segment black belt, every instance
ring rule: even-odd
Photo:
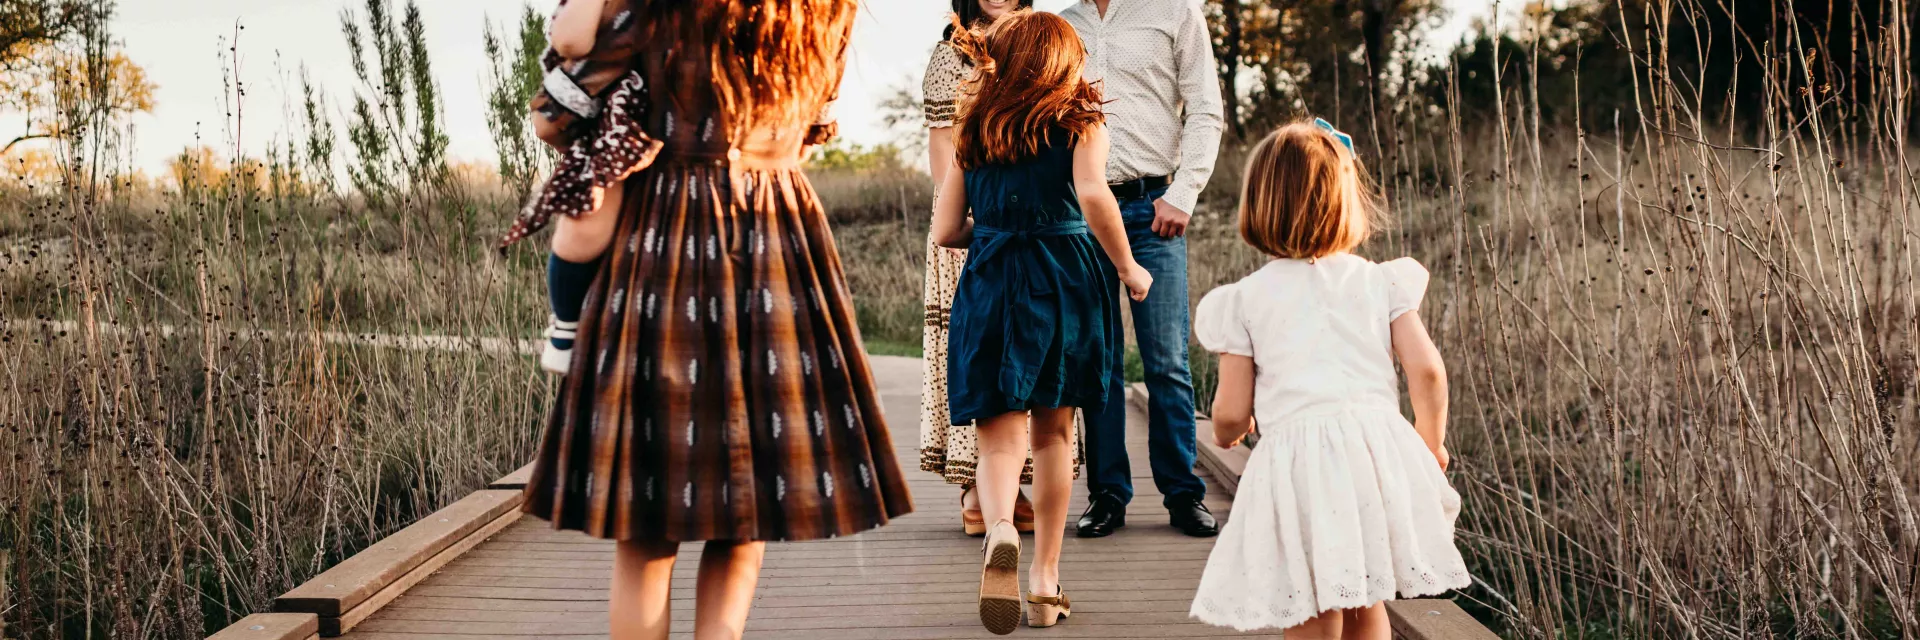
[[[1131,180],[1110,184],[1110,188],[1117,200],[1125,201],[1145,199],[1149,192],[1166,188],[1171,183],[1167,176],[1148,176]]]

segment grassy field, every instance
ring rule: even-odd
[[[1395,224],[1361,252],[1374,260],[1413,255],[1435,275],[1422,313],[1452,368],[1451,478],[1466,500],[1458,536],[1478,579],[1456,599],[1511,638],[1920,637],[1920,465],[1915,397],[1920,391],[1915,235],[1920,196],[1905,85],[1893,81],[1848,103],[1778,86],[1777,103],[1751,123],[1711,119],[1693,110],[1682,75],[1650,68],[1646,103],[1601,132],[1542,122],[1536,88],[1496,87],[1492,115],[1466,124],[1443,104],[1406,104],[1390,142],[1364,149]],[[0,193],[0,577],[0,637],[194,638],[241,616],[336,560],[527,460],[544,419],[552,382],[525,356],[480,339],[533,337],[545,316],[539,243],[494,252],[516,204],[490,176],[465,175],[375,200],[300,184],[238,179],[178,188],[117,188],[113,174],[72,166],[64,187],[7,180]],[[922,325],[921,273],[930,185],[914,171],[898,169],[816,172],[872,351],[916,354]],[[1241,143],[1228,144],[1190,236],[1192,297],[1249,273],[1264,260],[1237,240],[1231,217]],[[430,348],[396,348],[338,339],[357,334],[453,337]],[[1212,393],[1211,357],[1193,358],[1201,407]],[[1911,70],[1903,50],[1885,68]]]
[[[1913,502],[1920,438],[1911,427],[1913,305],[1903,225],[1911,214],[1890,174],[1836,169],[1828,159],[1783,158],[1781,170],[1754,170],[1752,152],[1619,146],[1562,135],[1559,142],[1521,138],[1540,157],[1567,158],[1577,169],[1487,180],[1469,175],[1513,174],[1497,147],[1466,150],[1459,180],[1388,183],[1397,224],[1364,251],[1376,260],[1412,254],[1436,273],[1425,314],[1454,369],[1456,481],[1468,501],[1461,534],[1482,583],[1461,596],[1483,618],[1512,636],[1657,637],[1692,624],[1709,636],[1858,634],[1899,638],[1912,551],[1903,515]],[[27,637],[192,637],[254,609],[327,564],[505,471],[531,454],[551,385],[524,355],[481,348],[405,349],[338,344],[327,335],[367,333],[529,338],[544,317],[537,249],[495,254],[490,244],[513,208],[489,188],[469,188],[401,209],[375,210],[350,200],[237,193],[147,194],[111,200],[81,216],[49,193],[19,193],[0,214],[6,402],[0,404],[0,470],[21,482],[7,494],[0,548],[10,550],[8,632]],[[864,213],[834,219],[865,336],[875,353],[918,353],[925,209],[915,197],[902,209],[831,205]],[[1239,277],[1264,261],[1238,241],[1228,210],[1233,176],[1222,175],[1190,236],[1192,296]],[[1211,386],[1211,357],[1194,356],[1203,407]],[[859,192],[833,181],[867,177],[820,175],[823,194]],[[1690,204],[1668,206],[1680,185]]]

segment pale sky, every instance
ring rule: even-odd
[[[155,112],[134,117],[136,165],[151,172],[160,171],[167,158],[196,143],[230,150],[234,136],[224,122],[222,51],[232,42],[236,25],[244,27],[238,38],[239,78],[247,88],[239,142],[251,154],[286,136],[298,99],[298,69],[304,64],[331,101],[336,129],[344,136],[345,111],[357,86],[340,26],[340,11],[364,6],[364,0],[121,0],[114,30],[131,59],[144,67],[157,87]],[[945,0],[862,0],[839,110],[843,135],[862,144],[885,140],[876,107],[893,86],[918,83],[930,49],[938,39],[949,5]],[[419,0],[439,88],[445,98],[445,115],[453,158],[492,163],[494,155],[481,104],[487,64],[482,48],[483,27],[489,21],[506,28],[517,17],[524,3],[549,13],[556,0]],[[1475,18],[1488,14],[1491,0],[1445,0],[1454,15],[1440,39],[1453,39]],[[1058,10],[1078,0],[1036,0],[1039,10]]]

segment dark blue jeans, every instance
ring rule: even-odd
[[[1154,278],[1146,301],[1129,302],[1149,393],[1149,457],[1154,480],[1166,504],[1203,498],[1206,486],[1193,470],[1196,456],[1196,430],[1194,396],[1188,358],[1190,318],[1185,237],[1163,238],[1150,229],[1154,216],[1153,202],[1165,192],[1157,189],[1141,199],[1119,202],[1134,257]],[[1087,483],[1090,493],[1108,493],[1127,503],[1133,496],[1131,470],[1125,444],[1127,411],[1123,370],[1117,358],[1105,408],[1086,414]]]

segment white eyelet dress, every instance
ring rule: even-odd
[[[1418,308],[1428,280],[1426,269],[1409,257],[1381,264],[1343,253],[1315,261],[1275,260],[1238,282],[1208,292],[1196,310],[1196,337],[1209,351],[1253,357],[1256,364],[1254,412],[1261,434],[1236,494],[1233,513],[1212,551],[1190,614],[1206,623],[1243,630],[1293,627],[1324,611],[1364,607],[1388,599],[1429,595],[1467,586],[1471,580],[1453,537],[1460,500],[1417,432],[1400,411],[1389,323]]]

